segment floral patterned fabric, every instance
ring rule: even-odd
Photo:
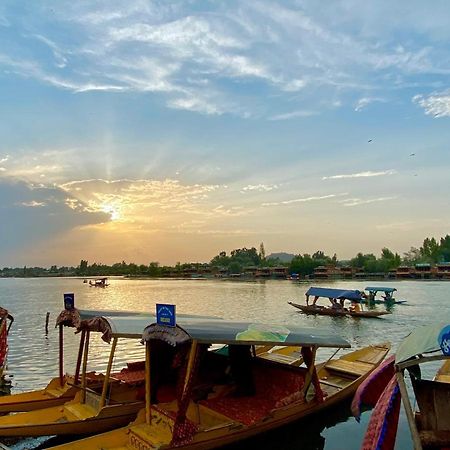
[[[256,391],[256,395],[245,397],[220,397],[202,401],[201,403],[210,408],[232,419],[242,423],[248,426],[258,422],[270,414],[273,409],[286,405],[299,399],[299,393],[304,383],[304,376],[302,373],[271,367],[259,368],[261,367],[255,367],[253,372]]]

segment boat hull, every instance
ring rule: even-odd
[[[371,301],[367,300],[363,300],[363,303],[368,304],[383,304],[388,306],[407,303],[407,301],[405,300],[383,301],[385,300],[375,300]]]
[[[218,448],[263,433],[322,411],[335,405],[351,397],[362,382],[382,361],[390,349],[389,344],[381,344],[377,346],[370,346],[336,359],[325,362],[316,366],[322,389],[329,394],[322,402],[315,400],[308,403],[300,402],[273,410],[267,417],[250,426],[239,423],[208,409],[205,410],[223,419],[223,423],[214,425],[197,433],[191,442],[176,446],[177,449],[196,450],[204,450]],[[125,449],[176,448],[170,444],[171,438],[171,426],[166,414],[152,408],[152,425],[145,424],[145,410],[140,411],[136,421],[128,426],[111,432],[58,446],[52,448],[62,450],[118,450]],[[193,404],[194,417],[204,410]],[[333,386],[333,382],[337,387],[339,379],[342,385],[342,389]]]
[[[0,437],[34,437],[52,435],[69,435],[99,433],[123,426],[135,419],[138,412],[143,406],[142,402],[109,405],[99,409],[86,403],[80,403],[78,394],[75,399],[59,406],[14,414],[0,417]]]
[[[15,412],[25,412],[62,405],[67,402],[74,399],[75,395],[79,392],[79,387],[74,385],[74,379],[70,376],[65,376],[65,383],[61,386],[59,378],[53,378],[45,388],[43,389],[15,394],[0,396],[0,415]],[[101,374],[89,373],[88,387],[92,388],[96,386],[101,386],[104,376]]]
[[[0,414],[6,414],[12,412],[24,412],[61,405],[73,399],[78,391],[78,388],[71,386],[66,383],[61,388],[59,378],[55,378],[50,381],[46,388],[39,390],[3,396],[0,397]]]
[[[360,312],[352,311],[346,311],[338,310],[320,306],[306,305],[302,305],[291,302],[287,302],[292,306],[300,310],[304,313],[307,314],[323,315],[339,317],[347,317],[376,318],[385,315],[390,313],[386,311],[358,311]]]

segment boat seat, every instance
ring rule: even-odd
[[[357,361],[349,361],[342,359],[338,359],[336,360],[332,360],[328,362],[324,367],[328,370],[332,370],[346,374],[354,375],[359,376],[366,374],[369,370],[373,368],[373,364]]]
[[[297,356],[289,355],[285,355],[280,353],[272,352],[264,352],[266,353],[261,353],[257,355],[257,357],[275,362],[292,365],[297,364],[302,361],[302,358]]]

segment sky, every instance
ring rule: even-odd
[[[0,4],[0,266],[78,265],[80,260],[109,264],[120,261],[143,263],[207,262],[220,252],[264,244],[266,252],[312,253],[319,249],[347,260],[358,252],[379,254],[384,246],[401,254],[430,236],[440,237],[450,232],[450,6],[448,1],[355,1],[202,1],[98,0],[21,2],[6,0]]]

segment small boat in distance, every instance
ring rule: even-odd
[[[299,281],[300,279],[300,275],[297,273],[291,273],[288,277],[287,275],[287,280],[295,281]]]
[[[335,358],[335,353],[323,363],[316,364],[316,352],[319,347],[331,347],[337,350],[350,347],[349,343],[334,333],[322,329],[228,321],[219,319],[180,319],[177,326],[171,327],[150,323],[143,332],[142,341],[146,346],[146,380],[145,405],[134,422],[123,428],[56,447],[61,450],[155,449],[214,449],[271,430],[327,408],[351,396],[359,385],[383,360],[391,346],[386,343],[367,347]],[[301,348],[304,364],[295,366],[261,358],[254,354],[255,347],[263,345]],[[227,344],[225,353],[207,351],[209,345]],[[168,348],[172,349],[171,358],[165,362],[156,358],[158,351],[165,353]],[[161,377],[161,369],[166,375]]]
[[[107,277],[103,277],[101,278],[96,279],[93,281],[94,280],[89,280],[89,285],[95,287],[101,287],[103,288],[109,286],[109,285],[107,282]]]
[[[362,310],[362,293],[357,290],[347,290],[316,287],[310,287],[306,293],[306,306],[292,302],[287,302],[292,306],[299,309],[302,313],[307,314],[327,315],[331,316],[344,317],[348,316],[352,317],[375,318],[390,313],[386,311]],[[331,302],[329,306],[316,305],[319,298],[327,298]],[[345,301],[350,301],[350,307],[345,306]],[[315,297],[311,305],[309,300],[311,296]]]
[[[402,304],[406,303],[406,300],[397,300],[393,297],[393,293],[398,290],[396,288],[388,287],[366,287],[365,290],[367,293],[363,299],[364,302],[370,304],[386,304],[390,305],[397,304]],[[376,298],[378,291],[384,294],[381,299]]]

